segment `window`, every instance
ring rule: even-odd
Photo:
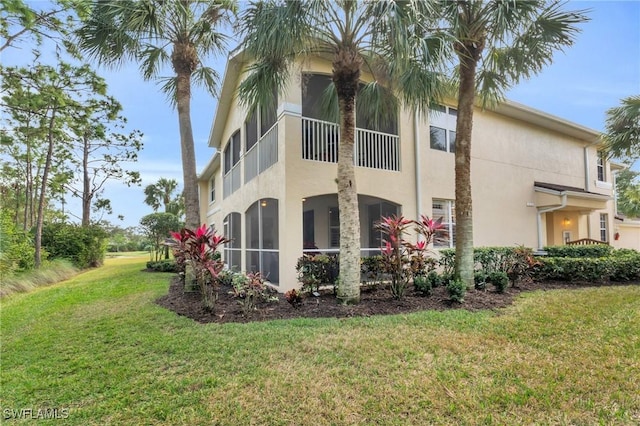
[[[257,143],[258,139],[258,115],[254,112],[249,116],[245,122],[245,146],[246,144],[245,152],[247,152]]]
[[[214,203],[215,201],[215,178],[211,178],[210,182],[209,183],[210,201],[210,203]]]
[[[600,214],[600,240],[604,242],[608,242],[608,215],[606,214]]]
[[[602,151],[598,151],[597,158],[597,180],[603,182],[607,181],[606,180],[606,154]]]
[[[444,225],[444,229],[436,233],[434,240],[434,248],[451,248],[455,246],[455,205],[454,201],[450,200],[433,199],[432,206],[432,219],[438,219],[442,218],[442,224]]]
[[[260,272],[265,278],[273,283],[279,283],[279,245],[278,200],[269,198],[257,201],[250,206],[245,215],[246,223],[246,267],[247,271],[256,272]]]
[[[329,238],[330,248],[335,248],[339,247],[340,243],[340,226],[339,211],[338,207],[330,207],[329,210]]]
[[[223,194],[224,198],[230,195],[238,189],[239,189],[241,182],[240,168],[238,164],[241,156],[241,147],[240,132],[238,129],[230,138],[223,152],[224,167]]]
[[[240,213],[231,213],[224,218],[223,225],[224,236],[232,240],[224,245],[224,261],[227,268],[237,271],[241,270],[241,217]]]
[[[449,152],[455,152],[456,129],[457,117],[457,110],[452,108],[440,105],[435,105],[431,110],[429,115],[430,129],[430,147],[433,149]]]
[[[245,141],[245,153],[244,163],[245,184],[277,162],[278,157],[277,134],[277,127],[276,123],[277,115],[277,94],[274,90],[272,97],[267,105],[259,107],[249,115],[248,115],[244,125]]]
[[[382,246],[385,235],[380,230],[376,229],[376,225],[383,217],[387,217],[398,214],[398,207],[394,204],[383,201],[382,202],[368,205],[369,243],[369,248],[378,248]]]

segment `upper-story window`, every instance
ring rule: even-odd
[[[223,152],[223,169],[224,173],[223,184],[223,197],[225,198],[240,188],[241,179],[239,163],[241,155],[241,145],[240,132],[238,129],[230,138]]]
[[[224,150],[224,173],[225,175],[230,172],[233,167],[239,162],[240,158],[241,151],[240,138],[240,132],[238,129],[230,138]]]
[[[457,110],[446,106],[438,105],[434,105],[431,109],[429,114],[430,130],[430,147],[433,149],[449,152],[455,152],[456,129],[457,117]]]
[[[209,203],[214,203],[215,201],[215,177],[212,177],[209,182],[209,194],[210,196]]]
[[[601,182],[605,182],[606,180],[606,154],[602,151],[598,151],[597,158],[597,180]]]
[[[274,91],[269,103],[266,105],[259,107],[247,117],[244,125],[245,127],[245,152],[247,152],[257,143],[259,139],[267,133],[276,122],[277,116],[277,93]]]

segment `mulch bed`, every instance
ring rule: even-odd
[[[361,294],[361,302],[357,305],[345,306],[338,304],[332,290],[323,291],[319,296],[306,296],[301,306],[294,308],[284,298],[282,294],[277,294],[279,302],[260,303],[255,311],[245,316],[238,302],[231,294],[231,288],[221,288],[214,312],[207,311],[202,307],[200,292],[184,292],[184,287],[179,278],[172,279],[168,294],[156,300],[157,304],[178,314],[202,323],[242,323],[281,319],[302,318],[342,318],[397,314],[428,310],[467,309],[471,311],[484,310],[497,310],[511,304],[516,296],[525,291],[544,290],[568,288],[572,289],[595,285],[591,283],[533,282],[507,288],[503,294],[497,293],[490,287],[485,290],[472,290],[467,292],[463,303],[451,302],[445,287],[434,288],[430,296],[426,297],[415,292],[412,285],[408,287],[404,300],[392,300],[389,289],[382,287],[363,287]]]

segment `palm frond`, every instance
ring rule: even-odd
[[[170,77],[159,77],[157,80],[158,85],[160,86],[160,90],[165,94],[167,100],[171,106],[171,107],[175,108],[177,104],[177,78],[175,75]]]
[[[507,76],[509,85],[513,85],[538,73],[552,61],[554,53],[572,45],[580,29],[575,25],[589,21],[585,11],[563,11],[564,2],[556,1],[545,7],[543,2],[537,1],[532,3],[538,8],[533,12],[527,8],[522,11],[523,6],[518,2],[517,12],[522,12],[524,16],[516,16],[512,18],[529,24],[517,32],[510,34],[504,34],[494,33],[494,37],[511,38],[509,46],[503,48],[499,56],[499,61],[492,61],[496,71]],[[534,15],[530,21],[526,19]],[[505,31],[511,31],[507,27]]]
[[[376,81],[362,85],[358,94],[358,97],[356,113],[361,122],[369,129],[374,129],[379,131],[383,128],[387,128],[397,122],[399,104],[398,100],[390,90]]]
[[[150,80],[156,78],[160,69],[168,63],[170,63],[170,58],[167,53],[166,46],[158,46],[150,44],[145,44],[144,46],[138,54],[138,59],[140,63],[140,68],[142,75],[145,80]]]
[[[322,118],[320,119],[334,123],[339,123],[340,117],[338,99],[337,93],[333,82],[332,82],[326,86],[321,95],[318,105],[319,111],[315,112]]]
[[[278,91],[285,86],[288,81],[291,72],[286,62],[266,61],[258,63],[254,63],[247,68],[247,76],[239,86],[237,93],[241,104],[246,107],[251,114],[259,105],[266,105],[270,104],[274,91]]]
[[[192,76],[192,81],[194,85],[204,87],[206,91],[216,98],[218,95],[218,82],[220,79],[219,75],[213,68],[200,66],[196,70]]]
[[[125,0],[120,2],[96,1],[90,17],[85,22],[75,33],[78,47],[90,57],[96,60],[103,65],[113,68],[118,68],[125,62],[135,58],[140,44],[138,39],[126,30],[125,23],[128,9],[131,5],[131,1]]]
[[[614,157],[632,159],[640,158],[640,95],[634,95],[622,100],[620,106],[608,110],[605,126],[605,133],[603,137],[605,144],[605,149],[610,157]]]

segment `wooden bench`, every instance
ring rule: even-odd
[[[576,240],[574,241],[570,241],[565,244],[570,245],[591,245],[602,244],[609,245],[609,243],[608,242],[591,239],[587,238],[583,238],[583,239]]]

